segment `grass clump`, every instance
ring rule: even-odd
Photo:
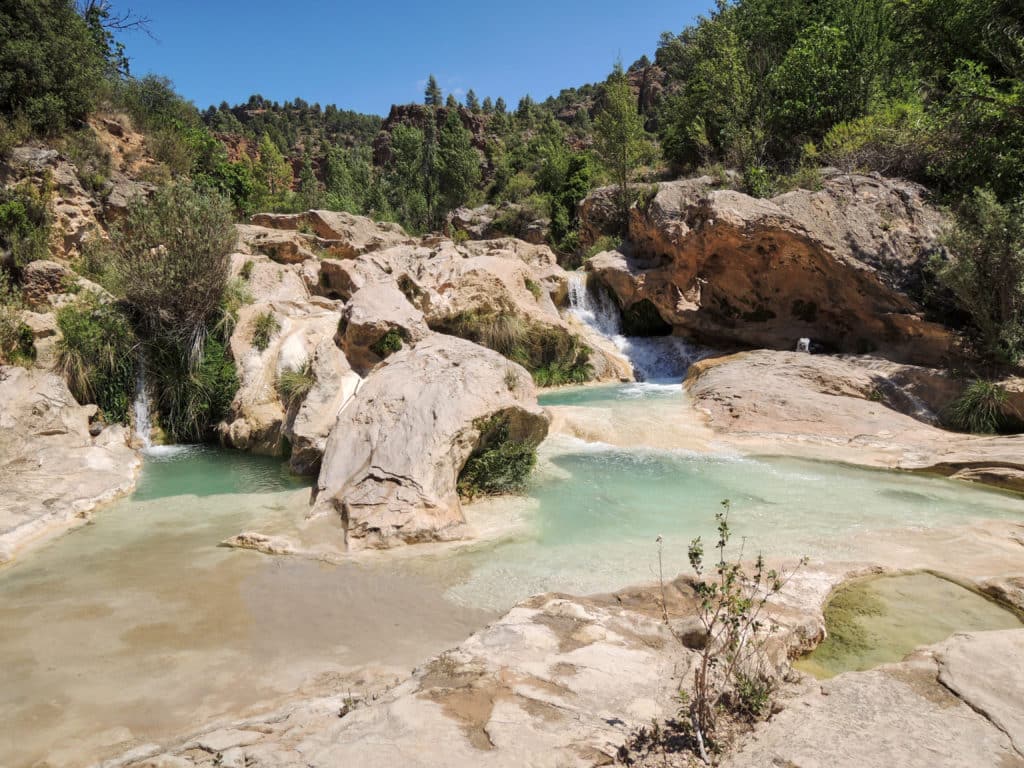
[[[526,278],[524,282],[526,289],[532,294],[536,300],[540,301],[542,294],[542,289],[539,283],[530,278]]]
[[[281,372],[278,378],[276,388],[278,393],[288,410],[294,405],[302,402],[309,393],[316,382],[316,378],[313,369],[312,361],[307,359],[299,369],[287,369]]]
[[[266,350],[273,336],[280,331],[280,323],[271,311],[267,310],[256,315],[253,321],[252,342],[254,347],[261,351]]]
[[[954,429],[975,434],[996,434],[1005,427],[1004,411],[1008,397],[1007,391],[1000,385],[994,382],[979,379],[970,383],[958,397],[946,408],[945,421]]]
[[[460,497],[469,500],[479,497],[522,492],[536,463],[536,445],[530,442],[511,440],[509,418],[505,415],[497,415],[489,419],[479,420],[475,425],[481,434],[479,445],[467,461],[458,479],[457,488]]]
[[[379,357],[383,359],[388,357],[392,354],[399,351],[403,348],[403,339],[401,331],[397,329],[390,329],[370,347],[371,351]]]
[[[127,423],[134,396],[136,381],[137,339],[129,321],[114,305],[102,303],[91,294],[83,294],[83,298],[60,309],[57,314],[57,323],[63,337],[58,344],[58,366],[75,398],[81,403],[96,403],[108,422]]]
[[[490,348],[527,369],[539,386],[553,386],[572,383],[583,383],[593,378],[593,370],[589,361],[591,350],[574,336],[561,329],[533,324],[519,316],[500,312],[466,312],[458,315],[448,322],[441,330]]]

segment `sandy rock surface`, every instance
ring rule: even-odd
[[[0,563],[10,559],[24,547],[87,520],[90,511],[98,505],[128,492],[134,487],[141,461],[136,451],[129,446],[129,433],[121,426],[107,427],[95,437],[90,435],[89,423],[97,406],[78,406],[60,377],[41,371],[5,366],[0,368]]]

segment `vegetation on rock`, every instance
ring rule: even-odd
[[[277,380],[276,389],[285,405],[289,409],[296,405],[301,403],[312,389],[316,382],[316,378],[313,369],[312,361],[307,359],[298,369],[287,369],[281,372]]]
[[[523,492],[536,462],[536,446],[528,442],[511,440],[508,417],[500,414],[475,425],[481,436],[477,448],[467,461],[460,474],[457,485],[459,495],[468,500],[483,496]]]

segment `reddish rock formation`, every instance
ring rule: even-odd
[[[659,184],[654,195],[630,212],[628,245],[620,251],[595,255],[588,266],[614,293],[622,307],[656,312],[678,332],[709,343],[792,349],[802,337],[811,338],[821,349],[848,352],[875,352],[896,360],[933,365],[943,362],[953,339],[948,329],[924,319],[921,307],[910,297],[920,289],[922,268],[937,246],[944,219],[925,203],[923,187],[879,177],[827,175],[820,191],[797,190],[766,201],[731,190],[714,188],[710,177]],[[584,239],[594,240],[608,222],[607,190],[600,190],[580,207]]]

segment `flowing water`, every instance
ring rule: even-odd
[[[569,311],[601,335],[610,339],[616,347],[631,363],[636,378],[641,381],[682,380],[690,364],[704,356],[707,352],[691,345],[678,336],[645,337],[624,336],[620,311],[613,298],[601,286],[589,286],[584,272],[571,272],[569,278]]]
[[[149,397],[144,357],[139,355],[135,400],[133,408],[134,416],[134,430],[145,451],[152,447],[151,438],[152,427],[149,404]]]
[[[606,418],[618,434],[636,424],[629,448],[556,434],[543,443],[537,472],[527,498],[498,500],[467,509],[471,524],[515,518],[523,523],[512,534],[454,549],[368,558],[336,566],[217,547],[218,542],[243,530],[286,529],[305,512],[310,492],[274,460],[210,449],[175,447],[148,450],[140,483],[134,495],[97,512],[94,521],[0,571],[0,765],[18,768],[46,760],[58,766],[84,765],[143,743],[186,733],[214,719],[269,709],[292,692],[315,690],[360,665],[410,666],[454,644],[529,594],[546,591],[598,592],[653,579],[657,560],[656,536],[664,537],[666,574],[686,570],[686,546],[695,535],[710,537],[720,500],[731,498],[734,535],[767,554],[856,558],[859,539],[873,532],[954,524],[977,518],[1022,518],[1024,499],[945,480],[794,460],[760,459],[664,448],[657,436],[686,415],[680,386],[645,383],[555,390],[541,397],[545,406]]]
[[[901,660],[915,648],[939,642],[957,632],[1018,629],[1024,625],[1016,614],[985,597],[945,579],[926,573],[866,579],[843,587],[834,595],[825,611],[828,638],[810,654],[793,665],[822,679],[849,671],[860,671]]]

